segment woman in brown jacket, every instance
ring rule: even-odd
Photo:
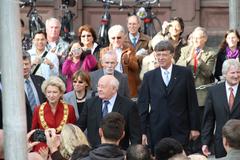
[[[125,35],[124,28],[120,25],[114,25],[109,29],[108,34],[110,43],[109,46],[100,50],[100,60],[101,62],[101,58],[107,51],[111,50],[115,50],[117,55],[117,59],[118,63],[115,69],[116,70],[122,73],[123,73],[127,74],[128,78],[128,82],[130,90],[130,95],[132,98],[137,97],[137,93],[140,82],[139,76],[140,70],[137,60],[137,56],[135,55],[135,51],[133,47],[132,47],[128,44],[124,43],[124,33]]]

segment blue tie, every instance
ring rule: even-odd
[[[108,104],[111,102],[107,101],[104,101],[103,103],[102,116],[103,117],[105,117],[108,113]]]
[[[27,91],[28,100],[30,104],[32,111],[34,110],[34,106],[36,105],[36,101],[32,87],[29,80],[28,79],[24,82],[26,83]]]
[[[137,42],[137,38],[135,37],[133,37],[132,40],[133,46],[135,47]]]

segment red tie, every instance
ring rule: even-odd
[[[197,52],[195,50],[194,55],[194,73],[196,76],[197,71],[198,63],[197,55],[198,56]]]
[[[229,108],[231,112],[233,106],[234,100],[233,88],[231,87],[228,89],[230,90],[229,101]]]

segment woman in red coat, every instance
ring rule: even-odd
[[[65,91],[65,85],[63,81],[58,77],[50,77],[49,79],[44,81],[42,85],[42,90],[45,95],[47,99],[47,102],[45,102],[39,106],[34,109],[33,117],[32,122],[32,129],[42,129],[44,130],[48,128],[55,128],[59,134],[60,131],[61,132],[63,125],[69,123],[73,123],[73,125],[76,121],[76,119],[75,112],[73,106],[67,104],[62,101],[61,100],[62,97]]]
[[[50,128],[55,128],[57,133],[60,133],[62,129],[64,124],[71,123],[75,124],[76,120],[75,112],[73,106],[67,104],[62,101],[61,99],[66,89],[65,86],[64,82],[58,77],[54,76],[55,77],[50,77],[49,79],[44,81],[42,85],[42,90],[45,95],[47,99],[47,102],[45,102],[39,106],[37,106],[34,110],[32,121],[32,129],[40,129],[44,130]],[[47,147],[46,143],[42,142],[41,142],[33,148],[33,152],[34,151],[42,152],[42,150],[48,150]]]

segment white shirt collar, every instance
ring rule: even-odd
[[[228,92],[230,92],[229,88],[232,87],[233,89],[234,96],[236,96],[237,91],[238,87],[239,84],[233,85],[235,86],[230,86],[227,81],[225,81],[225,85],[226,89],[227,93],[226,91],[228,98],[230,93]]]
[[[132,42],[133,38],[137,38],[136,39],[137,42],[140,36],[139,32],[137,32],[136,36],[134,36],[130,33],[129,32],[129,37]]]
[[[168,69],[164,69],[160,67],[162,73],[166,71],[171,75],[172,71],[173,64],[172,66],[172,63]]]

